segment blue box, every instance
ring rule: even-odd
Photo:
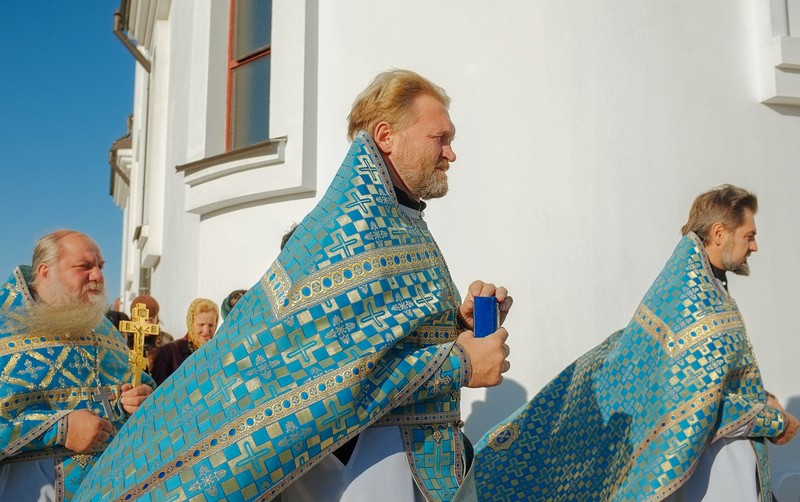
[[[489,297],[474,297],[474,331],[475,337],[481,338],[489,335],[495,332],[499,327],[499,304],[496,297],[493,296]]]

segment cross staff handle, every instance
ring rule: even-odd
[[[132,321],[121,321],[119,331],[123,333],[129,333],[133,335],[133,347],[129,355],[129,360],[131,364],[132,378],[131,386],[136,387],[141,384],[141,373],[146,367],[146,361],[144,357],[144,346],[145,336],[153,336],[161,333],[158,324],[148,323],[149,315],[149,311],[143,303],[137,303],[132,310]]]

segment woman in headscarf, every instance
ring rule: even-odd
[[[156,353],[151,374],[158,386],[169,377],[189,356],[193,352],[213,337],[216,330],[219,318],[218,306],[211,300],[203,298],[197,298],[190,304],[187,314],[187,333],[185,337],[161,346]]]
[[[225,298],[221,304],[221,318],[224,320],[236,304],[247,291],[248,290],[242,289],[238,289],[233,291]]]

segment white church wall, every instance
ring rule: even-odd
[[[137,245],[141,251],[141,265],[148,268],[155,266],[163,252],[163,216],[165,212],[165,192],[168,174],[166,168],[168,150],[174,138],[161,133],[168,130],[169,124],[170,96],[168,85],[171,66],[171,54],[169,48],[170,29],[166,21],[158,20],[155,24],[153,37],[155,41],[152,52],[153,74],[158,78],[151,78],[148,93],[146,135],[144,149],[145,172],[143,177],[144,189],[142,203],[146,209],[141,220],[142,232]]]
[[[220,301],[232,289],[252,285],[272,258],[252,257],[252,252],[264,247],[250,233],[252,219],[244,217],[240,209],[268,203],[271,211],[290,198],[280,195],[285,192],[308,192],[314,185],[315,111],[303,112],[305,104],[316,102],[315,79],[303,84],[307,74],[315,78],[315,65],[316,36],[296,27],[308,17],[315,31],[314,14],[309,15],[303,2],[286,2],[276,8],[275,15],[292,19],[292,23],[274,28],[274,39],[283,52],[272,60],[273,70],[286,77],[273,86],[274,100],[271,117],[272,136],[287,136],[278,164],[265,169],[240,168],[238,172],[214,180],[186,199],[189,174],[175,171],[177,167],[224,153],[227,76],[227,52],[219,49],[219,43],[227,44],[228,10],[221,8],[219,2],[174,2],[162,27],[165,33],[156,31],[151,50],[155,64],[150,83],[151,93],[169,95],[169,103],[154,104],[164,116],[163,122],[150,124],[151,135],[168,139],[163,156],[151,151],[148,155],[150,162],[158,165],[159,177],[164,184],[165,206],[149,205],[150,217],[158,221],[164,240],[152,273],[151,292],[160,301],[162,326],[178,336],[185,330],[185,311],[191,300],[199,295]],[[228,205],[220,209],[202,209],[203,200],[225,194],[230,198],[250,188],[265,189],[264,184],[275,184],[273,199],[255,201],[249,196],[232,209]],[[264,233],[263,241],[275,246],[291,220],[278,216],[281,223]],[[259,274],[238,274],[220,264],[238,263],[245,272],[252,261]],[[165,52],[172,61],[168,68],[158,66],[158,61],[166,59]],[[220,278],[230,276],[233,287],[228,289]],[[241,247],[233,244],[249,234],[247,240]],[[314,44],[307,50],[307,40]]]
[[[316,199],[312,198],[293,200],[286,199],[267,205],[252,205],[238,208],[235,212],[217,215],[203,221],[201,240],[206,243],[201,252],[203,263],[209,273],[200,276],[199,290],[208,292],[209,297],[219,303],[233,290],[242,288],[247,289],[257,282],[278,254],[281,237],[293,223],[298,222],[312,209]]]
[[[121,309],[130,312],[129,303],[135,296],[134,292],[138,286],[139,257],[138,250],[133,241],[133,236],[136,229],[141,223],[143,195],[143,163],[145,149],[146,99],[146,73],[138,64],[135,71],[135,89],[132,112],[134,119],[132,123],[132,152],[128,206],[124,213],[123,242],[122,253],[124,257],[121,283],[120,288]]]

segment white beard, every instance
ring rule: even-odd
[[[33,305],[26,310],[13,316],[25,332],[32,333],[58,334],[70,337],[85,336],[100,323],[106,311],[105,300],[102,295],[98,295],[89,303],[74,303],[58,305],[50,305],[40,302]]]

